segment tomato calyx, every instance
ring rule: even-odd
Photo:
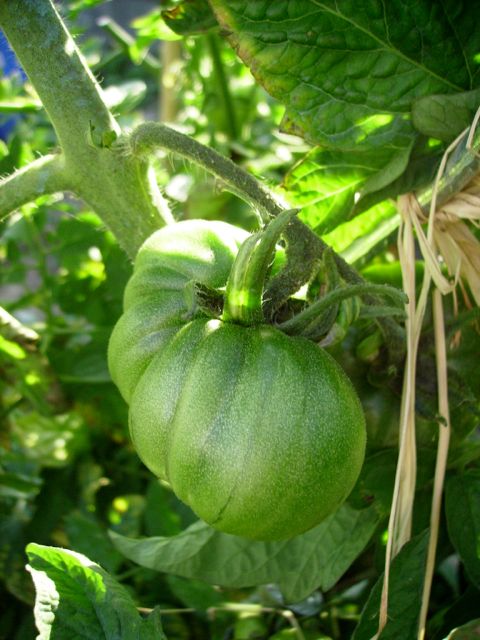
[[[210,297],[206,315],[220,317],[222,321],[248,326],[256,326],[267,323],[290,335],[299,335],[326,346],[341,342],[345,337],[349,327],[359,318],[373,318],[391,316],[404,317],[405,294],[393,287],[368,283],[348,284],[339,276],[332,249],[326,249],[314,277],[307,287],[307,293],[299,298],[291,298],[279,308],[272,318],[266,318],[269,301],[265,299],[268,294],[267,276],[277,250],[279,239],[298,211],[288,210],[281,213],[262,230],[248,237],[242,244],[234,261],[227,280],[222,314],[216,312],[220,305],[218,298]],[[375,295],[389,302],[375,306],[363,305],[361,297]]]
[[[221,291],[198,282],[192,282],[191,284],[193,291],[194,301],[194,312],[189,319],[193,319],[197,314],[199,310],[203,316],[210,318],[219,318],[222,313],[224,301],[224,297]]]
[[[346,285],[334,289],[315,301],[295,316],[279,324],[278,328],[288,334],[302,335],[312,327],[314,327],[319,318],[335,304],[357,297],[365,295],[376,295],[388,298],[393,302],[393,306],[380,306],[375,309],[378,316],[383,315],[404,315],[403,305],[406,303],[406,297],[404,293],[393,287],[386,285],[367,284]],[[360,313],[354,312],[354,316],[358,317],[362,315],[363,307]]]

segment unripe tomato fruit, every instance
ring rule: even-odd
[[[290,538],[312,528],[339,507],[353,488],[363,463],[366,435],[363,411],[351,383],[335,360],[321,348],[304,338],[288,336],[269,324],[247,327],[206,317],[196,310],[188,293],[190,280],[214,288],[224,287],[237,250],[248,234],[225,223],[196,220],[178,223],[154,233],[141,248],[125,296],[125,310],[112,335],[109,350],[109,364],[112,376],[130,406],[130,432],[136,451],[149,469],[170,484],[174,492],[201,518],[221,531],[254,539],[271,540]]]

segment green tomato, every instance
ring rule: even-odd
[[[125,298],[125,312],[114,331],[108,352],[112,376],[130,405],[130,432],[138,454],[149,469],[170,484],[174,492],[201,518],[221,531],[254,539],[273,540],[290,538],[312,528],[338,508],[353,488],[363,463],[366,435],[363,411],[351,383],[334,359],[313,343],[303,338],[287,336],[269,324],[247,327],[204,317],[189,302],[184,289],[191,278],[211,287],[223,287],[238,247],[246,234],[229,225],[202,221],[190,221],[167,227],[153,235],[141,248]]]

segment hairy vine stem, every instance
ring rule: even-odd
[[[18,170],[3,180],[0,185],[0,220],[23,204],[33,201],[39,196],[67,190],[70,186],[65,170],[64,158],[62,154],[51,154],[37,159],[24,168]]]
[[[102,91],[51,0],[9,0],[0,2],[0,25],[41,100],[57,134],[61,149],[61,154],[36,161],[0,183],[0,213],[4,215],[44,193],[69,190],[78,196],[94,209],[112,231],[127,254],[133,259],[138,248],[151,233],[173,220],[166,203],[161,197],[147,162],[131,158],[124,158],[110,149],[111,142],[120,134],[120,128],[104,101]]]
[[[352,297],[365,295],[365,293],[376,294],[390,298],[399,305],[405,304],[406,298],[405,294],[397,289],[387,285],[364,283],[362,284],[349,285],[348,287],[335,289],[313,303],[304,310],[292,318],[283,322],[277,326],[287,333],[295,332],[300,328],[313,320],[327,310],[332,304],[337,303]]]
[[[263,223],[267,223],[270,218],[277,216],[288,207],[266,189],[261,186],[256,179],[229,159],[214,150],[199,143],[188,136],[160,123],[147,122],[138,126],[128,138],[119,140],[118,148],[129,156],[140,157],[147,156],[160,149],[176,153],[202,167],[225,184],[225,188],[250,204],[258,214]],[[310,280],[315,273],[324,251],[328,248],[327,244],[297,218],[293,218],[286,228],[284,234],[287,244],[287,265],[272,281],[266,292],[266,314],[271,313],[304,284]],[[399,364],[403,358],[405,350],[404,331],[396,321],[389,317],[377,318],[378,324],[385,338],[392,363]],[[335,252],[334,259],[340,274],[350,284],[365,284],[363,278]],[[362,297],[365,303],[372,305],[381,305],[381,300],[366,292]]]
[[[267,223],[270,218],[279,214],[284,208],[267,190],[263,189],[256,179],[238,166],[233,161],[190,137],[165,125],[154,122],[146,122],[141,124],[133,131],[129,137],[119,143],[119,148],[134,157],[145,157],[160,149],[173,152],[202,167],[221,181],[225,183],[225,188],[250,204],[258,214],[263,223]]]

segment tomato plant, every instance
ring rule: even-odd
[[[263,638],[475,638],[480,583],[478,314],[480,283],[478,119],[480,31],[473,2],[249,2],[245,0],[167,0],[124,27],[105,14],[121,0],[0,0],[0,26],[13,51],[0,59],[5,72],[0,82],[0,110],[11,123],[0,145],[1,293],[0,353],[2,433],[0,443],[0,637],[11,638]],[[97,31],[84,30],[100,14]]]

